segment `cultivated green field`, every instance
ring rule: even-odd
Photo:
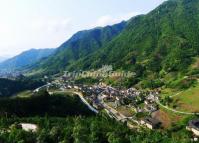
[[[25,98],[31,97],[33,94],[33,92],[29,90],[28,90],[21,92],[17,94],[18,95],[12,98],[18,97]]]
[[[178,95],[174,97],[173,98],[177,105],[177,108],[175,108],[181,111],[195,112],[199,112],[199,85],[198,83],[195,87],[191,87],[191,88],[182,92]]]

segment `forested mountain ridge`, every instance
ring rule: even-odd
[[[69,40],[64,43],[59,47],[57,49],[55,53],[47,59],[42,61],[36,66],[36,69],[41,69],[48,72],[57,72],[66,69],[66,67],[79,59],[91,54],[103,46],[110,41],[115,37],[120,34],[121,31],[125,28],[126,24],[127,23],[123,21],[122,23],[116,24],[112,26],[100,27],[89,30],[82,31],[78,32],[72,36]]]
[[[146,66],[144,67],[153,72],[158,72],[162,71],[162,70],[166,72],[183,70],[187,68],[192,62],[192,57],[199,55],[199,25],[198,21],[199,17],[199,1],[191,0],[171,0],[164,3],[154,10],[148,14],[139,16],[133,18],[129,21],[127,26],[124,31],[104,47],[100,49],[90,56],[90,55],[80,60],[75,64],[70,67],[80,67],[80,69],[95,68],[99,67],[104,64],[112,64],[117,69],[123,67],[124,69],[129,67],[133,67],[136,65],[132,61],[132,59],[136,59],[137,63]]]

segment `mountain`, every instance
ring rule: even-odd
[[[78,32],[72,36],[69,40],[64,43],[59,47],[58,47],[56,51],[53,55],[46,59],[40,62],[36,67],[36,69],[41,69],[44,71],[53,72],[57,72],[66,69],[67,66],[73,63],[79,59],[84,57],[94,52],[105,45],[107,43],[113,39],[114,37],[118,36],[125,27],[126,26],[126,22],[122,22],[120,23],[112,26],[100,27],[89,30],[82,31]]]
[[[81,68],[96,67],[100,66],[104,64],[113,64],[116,68],[125,67],[134,65],[131,63],[132,59],[136,59],[137,63],[141,63],[145,65],[152,71],[159,71],[163,70],[168,71],[173,71],[182,70],[191,64],[192,60],[191,58],[199,54],[199,40],[198,42],[199,34],[199,22],[198,24],[199,16],[199,1],[191,0],[171,0],[164,3],[150,13],[146,15],[138,16],[130,20],[126,28],[122,33],[109,43],[105,46],[90,56],[90,55],[80,60],[76,66],[79,64]]]
[[[115,70],[119,69],[128,70],[136,72],[138,81],[142,81],[146,84],[150,84],[149,81],[153,81],[159,86],[166,82],[171,85],[175,84],[174,81],[187,84],[192,83],[190,82],[184,81],[184,77],[188,75],[199,74],[199,66],[193,66],[195,62],[199,61],[199,17],[199,1],[193,0],[170,0],[165,2],[155,9],[147,14],[134,17],[125,23],[125,24],[118,32],[118,25],[110,26],[103,28],[98,28],[86,31],[83,31],[76,34],[68,41],[61,46],[57,51],[55,55],[53,55],[42,63],[38,69],[43,69],[47,73],[58,72],[64,70],[80,70],[95,69],[99,68],[103,65],[112,65]],[[108,37],[115,27],[117,29],[114,36]]]
[[[0,57],[0,63],[3,62],[9,58],[4,57]]]
[[[1,63],[0,62],[0,67],[1,71],[12,71],[21,69],[29,65],[35,64],[37,62],[42,59],[46,58],[54,53],[55,49],[32,49],[27,51],[26,51],[16,56],[5,61]]]

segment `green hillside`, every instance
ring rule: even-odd
[[[155,79],[164,77],[164,81],[169,81],[168,79],[176,78],[179,76],[181,79],[183,75],[187,74],[187,75],[199,73],[197,65],[196,67],[190,66],[191,64],[195,62],[194,57],[197,57],[199,54],[199,22],[199,1],[191,0],[171,0],[166,2],[165,2],[157,8],[146,15],[143,15],[132,18],[128,23],[124,31],[105,46],[97,51],[93,54],[81,59],[77,62],[69,66],[68,69],[86,69],[99,68],[105,64],[109,64],[113,65],[114,69],[123,69],[128,70],[135,71],[140,78],[149,79]],[[174,78],[173,73],[175,76]]]
[[[130,20],[128,25],[126,29],[116,38],[112,41],[106,46],[98,51],[93,55],[85,58],[83,61],[84,68],[88,68],[85,63],[89,63],[91,67],[96,67],[105,63],[114,65],[118,68],[122,67],[131,66],[131,59],[136,58],[138,63],[144,63],[149,70],[157,72],[163,69],[167,72],[171,71],[182,70],[186,68],[191,62],[191,57],[198,55],[199,51],[199,40],[198,42],[199,34],[198,35],[199,28],[198,19],[199,3],[198,1],[190,0],[178,0],[174,1],[173,0],[166,2],[148,14],[146,15],[136,17]],[[94,60],[96,62],[90,62]]]
[[[40,62],[35,65],[33,69],[40,70],[41,68],[43,72],[52,73],[63,71],[68,66],[73,63],[79,59],[84,57],[94,52],[105,45],[106,43],[110,41],[116,36],[125,28],[126,22],[122,22],[120,23],[112,26],[108,26],[101,28],[101,27],[89,30],[82,31],[78,32],[74,35],[67,41],[60,46],[56,51],[56,53],[47,59]]]

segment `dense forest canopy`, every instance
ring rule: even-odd
[[[0,78],[0,96],[3,97],[7,96],[11,96],[18,93],[19,92],[26,90],[32,90],[37,88],[45,84],[43,81],[36,79],[35,80],[33,79],[25,78],[13,80],[8,79]]]
[[[170,130],[163,132],[155,131],[151,131],[143,129],[140,129],[140,131],[132,130],[128,129],[125,124],[119,123],[111,119],[105,115],[101,115],[94,117],[77,117],[55,118],[50,118],[46,117],[40,118],[41,117],[29,118],[12,118],[8,119],[4,118],[1,118],[0,123],[0,130],[6,130],[0,133],[0,141],[8,143],[14,143],[18,142],[23,143],[36,143],[34,142],[43,143],[160,143],[158,142],[165,143],[186,143],[190,142],[190,135],[185,130],[181,130],[180,125],[177,130]],[[31,132],[27,132],[17,127],[17,123],[33,123],[39,126],[38,132],[35,133]],[[5,131],[12,125],[9,131]],[[180,134],[178,130],[182,131],[180,132]]]
[[[14,116],[21,117],[23,117],[45,116],[46,115],[56,117],[62,117],[78,115],[83,115],[88,116],[93,115],[95,114],[91,112],[86,105],[81,102],[80,98],[76,95],[58,95],[60,94],[53,95],[49,95],[48,92],[44,91],[40,91],[39,93],[34,94],[30,97],[20,98],[22,97],[8,98],[0,98],[0,116],[3,117],[5,116],[10,117]]]

